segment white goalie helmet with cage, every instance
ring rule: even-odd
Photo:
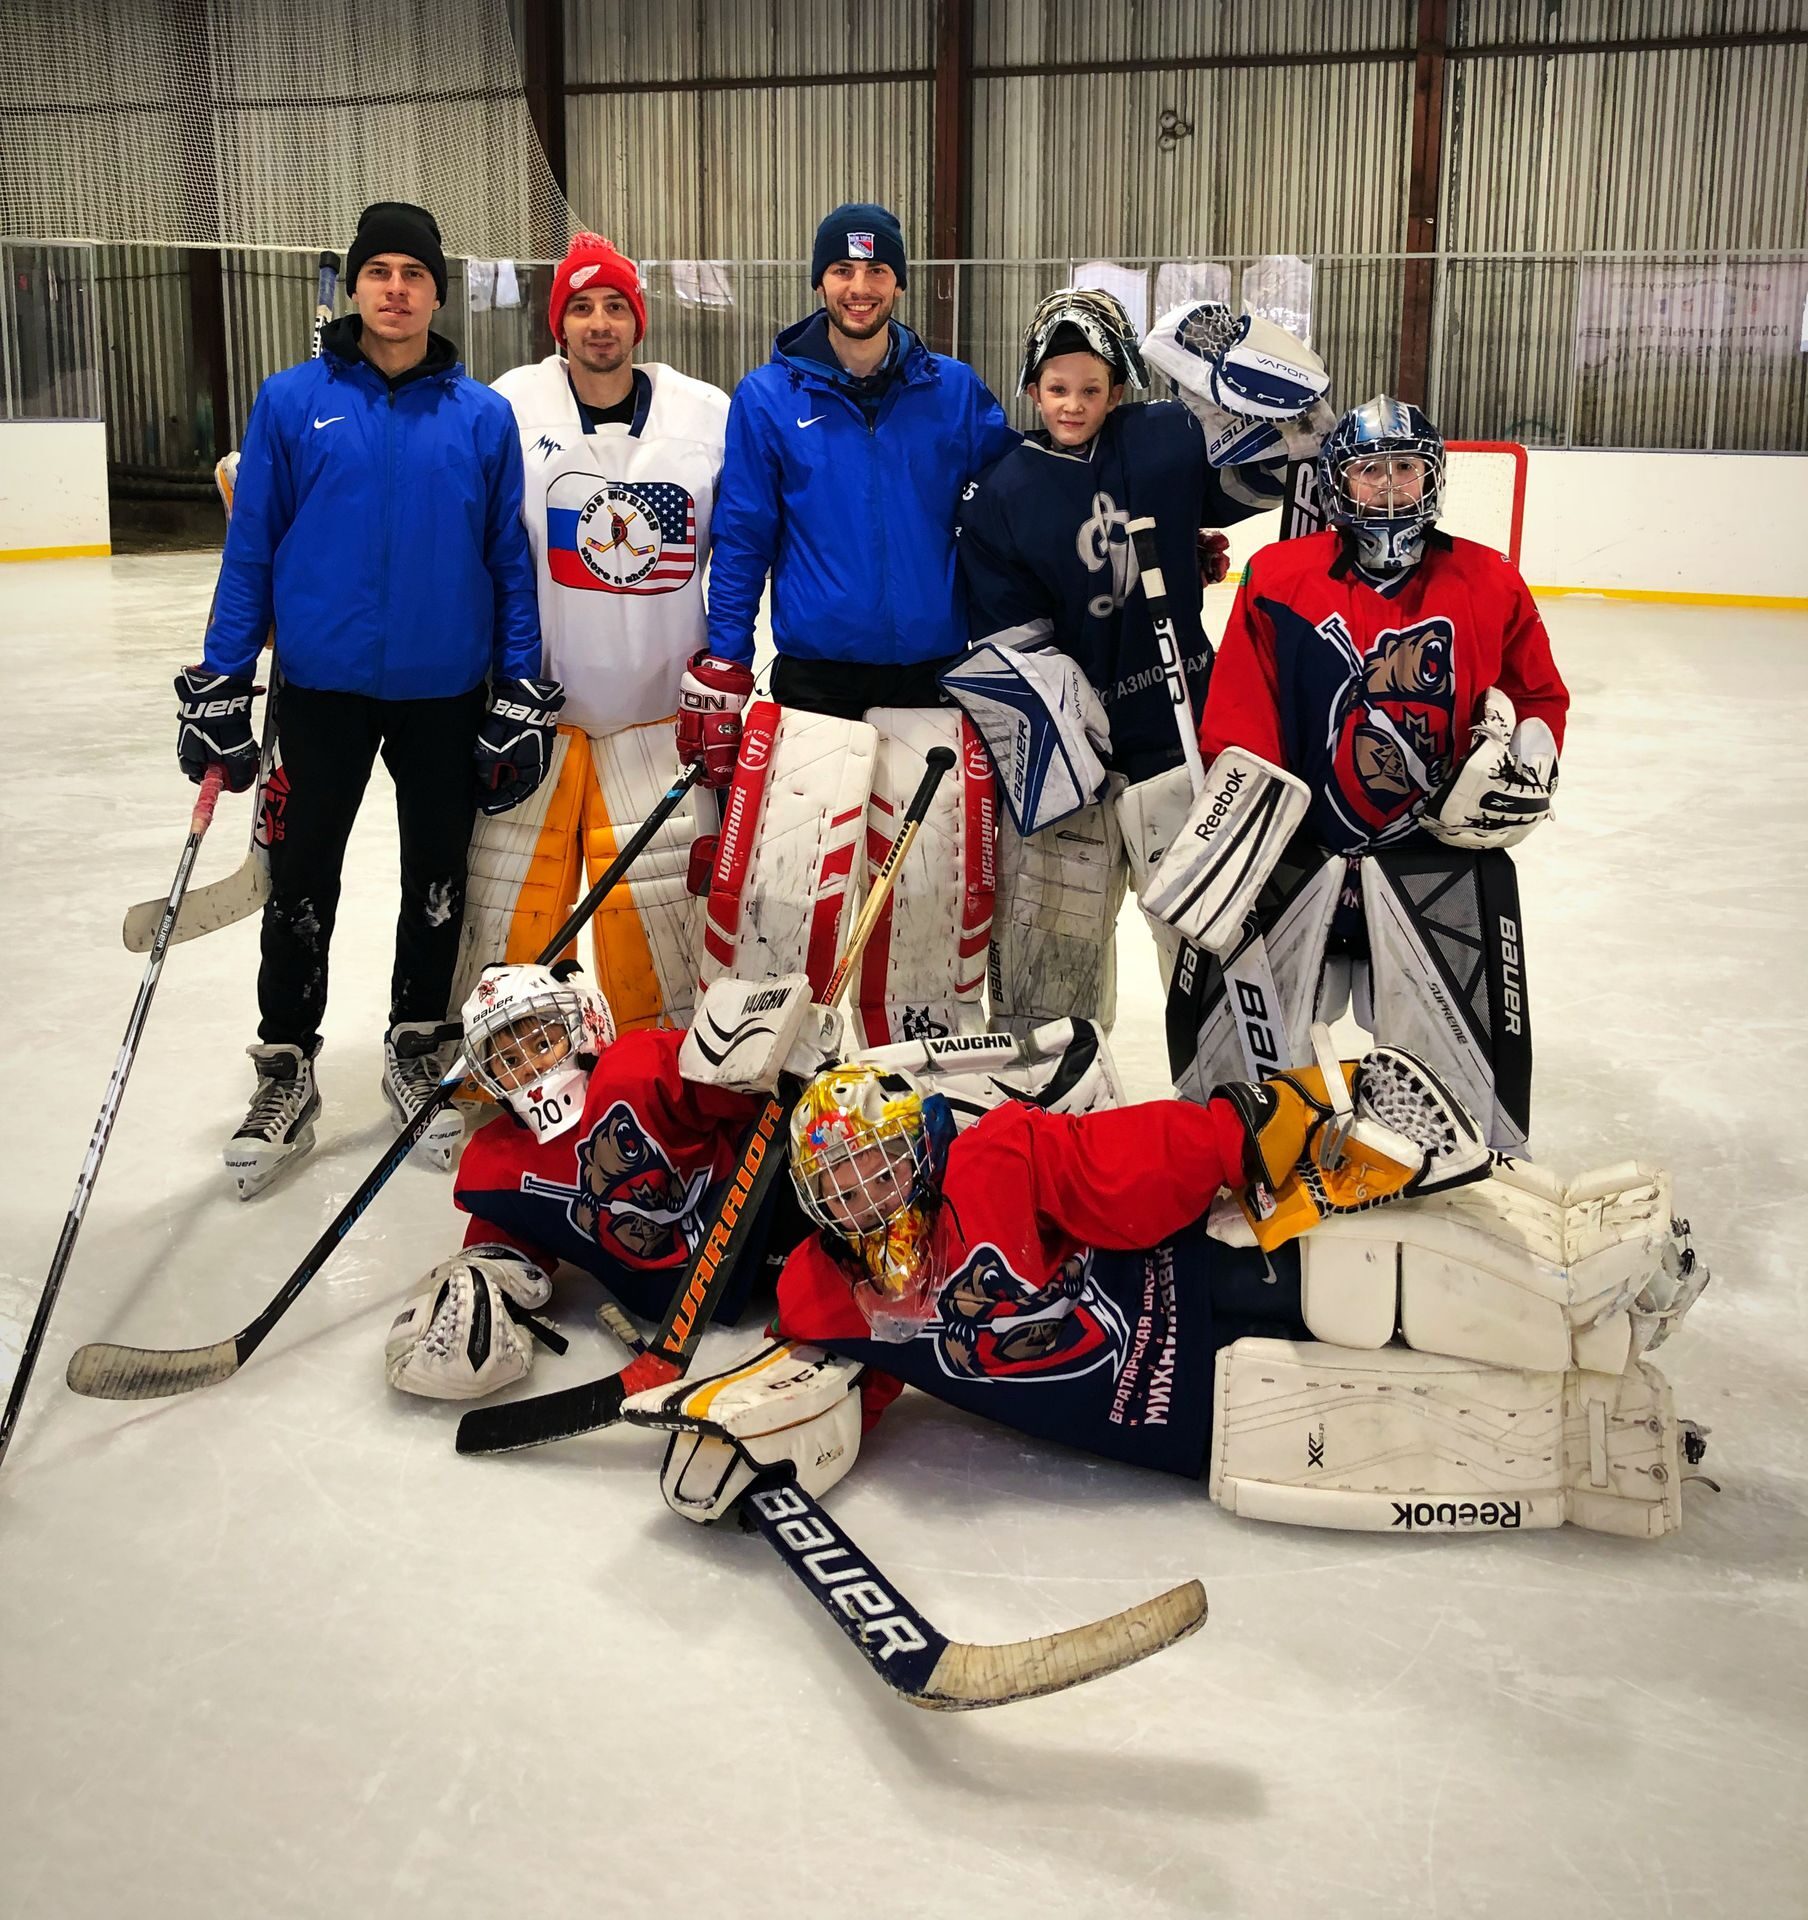
[[[1083,350],[1096,354],[1112,368],[1113,381],[1139,389],[1148,386],[1148,375],[1134,326],[1125,308],[1114,296],[1101,290],[1069,287],[1052,292],[1039,301],[1024,332],[1018,392],[1027,390],[1043,361],[1057,352]],[[1064,329],[1072,330],[1065,345],[1060,337]]]
[[[617,1037],[611,1011],[603,994],[581,977],[573,963],[562,962],[551,968],[528,963],[487,967],[462,1009],[466,1054],[472,1076],[528,1126],[539,1142],[550,1141],[574,1126],[582,1113],[587,1079],[600,1053]]]

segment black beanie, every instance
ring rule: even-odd
[[[346,287],[354,290],[360,269],[375,255],[394,252],[417,260],[432,273],[439,302],[443,306],[447,297],[447,272],[439,228],[431,213],[410,203],[387,201],[370,204],[360,216],[356,233],[346,259]]]
[[[891,267],[900,290],[907,285],[905,250],[901,228],[895,216],[881,206],[870,203],[846,203],[827,215],[817,228],[811,262],[811,287],[820,287],[827,266],[845,260],[868,260]]]

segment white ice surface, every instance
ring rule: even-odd
[[[396,881],[388,786],[379,770],[354,842],[333,965],[319,1149],[295,1176],[249,1206],[228,1197],[218,1156],[251,1088],[256,922],[175,949],[0,1490],[0,1914],[25,1916],[928,1915],[1088,1915],[1801,1916],[1808,1856],[1803,1240],[1808,619],[1558,601],[1546,611],[1576,699],[1558,824],[1522,850],[1538,1063],[1534,1140],[1563,1173],[1638,1152],[1667,1162],[1715,1284],[1663,1357],[1682,1411],[1711,1425],[1716,1494],[1691,1485],[1684,1533],[1654,1547],[1584,1533],[1392,1540],[1236,1522],[1190,1485],[1064,1454],[907,1396],[832,1502],[852,1534],[946,1632],[1009,1639],[1095,1617],[1197,1572],[1212,1594],[1205,1632],[1159,1659],[1066,1696],[981,1715],[930,1717],[888,1697],[757,1539],[686,1526],[657,1500],[655,1438],[617,1431],[526,1456],[457,1459],[454,1411],[390,1394],[379,1365],[385,1322],[411,1280],[459,1242],[445,1177],[408,1166],[242,1374],[190,1398],[129,1406],[76,1399],[61,1382],[72,1346],[98,1337],[183,1345],[226,1337],[262,1305],[390,1138],[377,1085]],[[123,907],[168,885],[192,792],[173,769],[170,673],[195,654],[215,560],[184,556],[0,569],[3,1056],[0,1327],[22,1329],[42,1279],[143,964],[118,942]],[[1163,1077],[1146,937],[1128,920],[1120,1058],[1149,1093]],[[615,1365],[574,1284],[561,1299],[574,1352],[535,1374],[545,1387]],[[199,877],[227,872],[244,848],[246,802],[224,802]]]

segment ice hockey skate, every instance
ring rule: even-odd
[[[242,1201],[262,1191],[286,1164],[306,1154],[315,1145],[315,1122],[321,1105],[312,1060],[291,1044],[253,1045],[246,1050],[257,1066],[258,1085],[244,1120],[224,1150],[224,1163]]]
[[[385,1037],[382,1088],[393,1115],[398,1133],[411,1122],[424,1100],[433,1095],[451,1061],[451,1051],[463,1033],[458,1023],[416,1022],[394,1024]],[[449,1169],[466,1132],[463,1111],[450,1105],[435,1116],[409,1157],[444,1171]]]

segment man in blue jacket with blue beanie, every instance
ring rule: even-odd
[[[464,372],[452,344],[429,328],[448,286],[438,227],[423,208],[387,201],[365,209],[347,259],[347,284],[357,310],[324,329],[319,357],[269,378],[258,393],[241,454],[228,535],[201,662],[178,675],[180,766],[196,782],[217,761],[235,791],[258,777],[250,720],[254,665],[273,622],[280,685],[274,765],[263,794],[271,883],[263,915],[257,1093],[224,1158],[243,1199],[312,1145],[319,1099],[314,1070],[344,853],[378,751],[396,784],[402,883],[382,1088],[401,1127],[441,1076],[459,1028],[445,1021],[463,914],[466,853],[476,808],[500,812],[530,794],[543,774],[562,691],[543,679],[533,563],[522,519],[523,461],[509,403]],[[427,1158],[448,1166],[463,1123],[449,1112],[420,1145]]]
[[[1017,442],[996,399],[966,364],[934,353],[892,316],[909,274],[900,224],[883,206],[850,202],[826,216],[816,233],[811,270],[822,308],[777,336],[769,363],[746,376],[733,396],[713,530],[707,651],[693,660],[681,688],[680,753],[725,767],[737,743],[742,747],[710,889],[703,977],[808,971],[820,990],[860,892],[852,866],[870,800],[873,857],[881,855],[933,745],[955,746],[962,772],[945,783],[864,959],[853,996],[865,1040],[920,1038],[978,1025],[991,906],[992,789],[983,750],[943,699],[936,677],[966,645],[966,612],[955,574],[955,519],[963,487]],[[769,576],[775,652],[770,702],[750,708],[755,617]]]

